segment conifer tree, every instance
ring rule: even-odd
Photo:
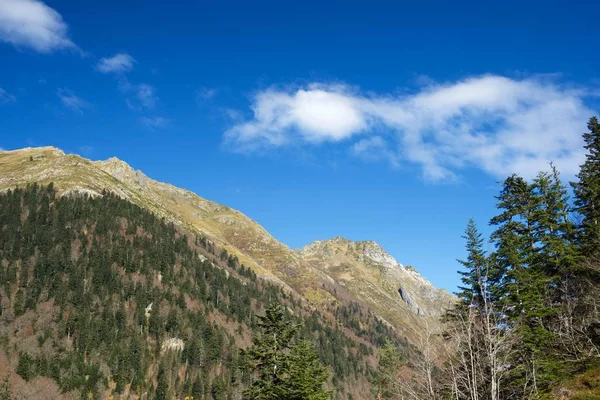
[[[157,385],[154,398],[156,400],[168,400],[169,398],[168,378],[165,369],[165,367],[161,364],[158,371],[157,380]]]
[[[582,219],[579,228],[579,243],[583,253],[589,256],[596,256],[600,248],[600,123],[596,116],[590,118],[587,125],[589,132],[583,133],[584,146],[587,151],[586,158],[583,164],[581,165],[579,174],[577,175],[578,181],[571,183],[575,196],[575,206]]]
[[[329,394],[321,388],[329,376],[325,368],[321,366],[313,348],[305,342],[292,346],[292,341],[299,327],[286,320],[285,315],[280,305],[276,303],[271,303],[264,316],[258,316],[259,321],[260,335],[255,336],[253,346],[242,353],[249,361],[248,369],[256,371],[257,375],[249,388],[244,391],[244,399],[255,400],[323,400],[329,398]]]
[[[392,399],[397,397],[400,393],[400,389],[397,381],[400,368],[402,364],[402,357],[398,349],[391,341],[387,340],[384,346],[379,351],[379,363],[377,372],[375,378],[375,385],[377,392],[376,394],[378,399]]]
[[[310,342],[303,340],[292,348],[289,358],[289,369],[287,372],[290,380],[288,397],[287,398],[291,400],[326,400],[330,398],[330,394],[323,389],[323,384],[328,380],[329,374],[327,369],[321,364],[314,347]]]
[[[483,295],[485,288],[481,287],[487,282],[488,267],[487,256],[483,248],[483,239],[481,234],[478,230],[473,219],[470,219],[463,237],[466,241],[467,259],[457,261],[463,266],[465,270],[459,272],[463,286],[459,286],[460,292],[456,293],[464,305],[481,305],[483,302]]]
[[[501,279],[496,280],[493,292],[500,295],[495,298],[496,308],[506,314],[506,321],[522,339],[522,350],[514,362],[522,367],[515,369],[512,380],[517,385],[531,381],[534,393],[548,381],[557,378],[548,374],[555,367],[547,359],[547,352],[553,340],[553,333],[547,329],[546,321],[553,315],[552,299],[548,295],[548,290],[555,277],[555,270],[560,261],[556,260],[553,253],[564,251],[558,249],[559,245],[551,239],[556,237],[559,232],[556,221],[560,219],[557,210],[562,207],[562,193],[556,190],[560,188],[560,182],[556,185],[548,174],[540,174],[532,184],[527,183],[523,178],[513,175],[505,180],[499,199],[498,208],[502,212],[491,220],[491,224],[498,226],[492,237],[497,249],[491,257]],[[552,255],[550,263],[548,254]]]
[[[491,236],[491,240],[496,246],[496,250],[492,255],[492,262],[494,269],[490,276],[490,291],[495,301],[499,302],[500,308],[508,308],[504,304],[512,304],[512,314],[517,315],[521,314],[522,304],[520,297],[526,289],[523,285],[526,280],[526,268],[532,261],[535,251],[535,241],[533,233],[532,215],[537,207],[539,200],[534,194],[532,185],[528,184],[521,176],[512,175],[504,181],[501,193],[497,196],[498,202],[497,207],[502,213],[491,219],[490,225],[497,227]]]
[[[548,277],[553,278],[568,271],[577,262],[577,253],[575,245],[575,225],[570,219],[571,209],[569,203],[569,198],[566,187],[561,182],[559,173],[555,166],[551,164],[551,173],[542,172],[535,178],[533,184],[541,200],[540,205],[534,214],[534,234],[538,247],[538,262]]]
[[[12,400],[12,394],[10,378],[10,373],[7,373],[4,378],[1,386],[0,387],[0,400]]]
[[[288,360],[286,352],[290,347],[290,343],[297,331],[297,327],[285,320],[283,311],[280,305],[276,303],[272,303],[263,316],[258,316],[261,335],[254,338],[254,345],[243,353],[250,359],[251,365],[257,372],[257,378],[248,389],[244,392],[245,398],[256,400],[272,400],[285,398],[287,391],[284,386]]]

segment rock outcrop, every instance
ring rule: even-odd
[[[49,147],[0,152],[0,191],[37,182],[43,184],[53,183],[61,195],[78,195],[99,196],[107,190],[195,233],[200,233],[238,257],[243,264],[251,268],[264,279],[275,282],[288,291],[296,293],[313,307],[324,310],[346,301],[358,301],[370,308],[408,338],[415,337],[424,326],[437,326],[440,315],[454,299],[450,294],[433,286],[414,269],[400,264],[378,244],[372,241],[352,242],[341,237],[313,243],[300,250],[292,250],[269,234],[263,227],[240,212],[223,205],[202,198],[190,191],[151,179],[125,162],[114,157],[104,161],[93,161]]]

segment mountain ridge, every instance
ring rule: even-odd
[[[34,182],[43,183],[53,182],[62,195],[76,193],[97,196],[107,190],[185,228],[203,234],[239,258],[240,262],[251,268],[260,276],[300,295],[316,308],[325,309],[350,298],[361,301],[408,338],[416,338],[425,327],[437,327],[441,314],[454,298],[443,289],[436,288],[414,269],[400,264],[375,241],[353,241],[340,237],[314,242],[300,249],[292,249],[272,236],[264,227],[241,212],[201,197],[189,190],[153,180],[115,156],[106,160],[92,161],[74,154],[68,154],[55,147],[40,147],[0,152],[0,191]]]

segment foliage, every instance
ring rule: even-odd
[[[583,135],[587,155],[575,182],[571,183],[576,198],[572,204],[558,171],[551,163],[549,172],[540,172],[531,182],[517,175],[511,175],[502,182],[502,189],[496,198],[498,214],[489,221],[494,230],[489,238],[494,248],[489,253],[484,250],[484,239],[477,229],[474,221],[470,219],[465,232],[467,258],[460,261],[462,283],[457,294],[459,301],[445,316],[444,346],[446,358],[443,368],[436,376],[435,388],[427,395],[458,400],[543,399],[572,395],[579,399],[598,399],[599,388],[596,365],[600,355],[600,209],[600,124],[595,116],[588,123],[589,132]],[[398,379],[398,366],[389,363],[390,348],[386,346],[381,350],[378,373],[381,398],[419,398],[415,383],[407,388]],[[574,394],[559,386],[568,376],[578,376],[576,387],[586,386]]]
[[[567,190],[561,181],[557,170],[552,164],[550,172],[541,172],[530,182],[517,175],[507,177],[497,198],[498,215],[489,222],[495,229],[490,238],[496,249],[488,256],[483,252],[483,238],[476,230],[473,220],[469,222],[465,236],[468,259],[460,262],[466,270],[460,272],[463,277],[459,303],[447,319],[454,343],[454,358],[450,362],[452,383],[446,385],[455,398],[545,398],[565,375],[586,367],[599,354],[591,334],[586,334],[598,319],[597,306],[589,302],[589,292],[596,294],[600,281],[594,267],[581,262],[594,257],[600,239],[596,214],[600,208],[599,186],[600,182],[600,127],[595,116],[588,125],[591,132],[584,134],[588,155],[574,186],[576,210],[571,208]],[[578,228],[572,220],[580,214],[582,223]]]
[[[397,397],[400,393],[397,382],[398,378],[398,372],[402,364],[402,355],[396,346],[391,341],[387,341],[384,346],[379,351],[379,368],[375,377],[375,385],[377,397],[384,399],[392,399]]]
[[[0,386],[0,400],[12,400],[12,393],[10,379],[10,375],[6,374]]]
[[[328,379],[329,373],[321,364],[314,349],[310,343],[304,340],[294,345],[292,343],[299,328],[285,318],[285,314],[279,305],[274,303],[266,311],[264,316],[259,316],[260,334],[255,336],[253,345],[242,353],[248,360],[247,371],[255,371],[255,377],[250,387],[244,391],[244,398],[255,400],[324,400],[330,398],[330,394],[323,389],[323,385]]]
[[[316,352],[320,361],[330,367],[334,378],[341,386],[368,370],[366,362],[370,347],[360,347],[331,321],[325,320],[319,312],[306,309],[278,287],[257,278],[255,273],[204,237],[194,237],[171,224],[109,192],[98,197],[82,196],[59,196],[52,185],[42,186],[35,184],[0,193],[0,297],[4,308],[0,316],[0,334],[6,336],[21,318],[32,318],[34,341],[18,335],[15,347],[4,344],[3,350],[16,361],[17,371],[26,381],[39,375],[53,378],[63,391],[79,391],[83,397],[99,398],[110,382],[115,384],[115,393],[123,393],[127,387],[141,395],[205,398],[223,398],[241,393],[250,384],[249,376],[241,374],[239,348],[244,336],[260,330],[258,314],[273,302],[294,310],[293,324],[298,327],[298,336],[319,344]],[[181,339],[184,344],[183,350],[163,348],[164,343],[171,338]],[[336,393],[337,398],[348,397],[340,388]],[[182,371],[184,379],[180,379],[171,371]],[[29,348],[33,343],[38,349]]]
[[[589,131],[583,134],[583,138],[587,152],[586,159],[577,176],[578,181],[571,184],[575,195],[575,206],[578,213],[581,217],[581,222],[579,234],[580,245],[584,253],[590,255],[596,255],[600,246],[600,210],[598,206],[600,203],[600,123],[597,117],[593,116],[588,122],[587,126]]]

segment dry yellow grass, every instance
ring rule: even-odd
[[[404,335],[412,337],[427,324],[435,324],[440,313],[453,299],[447,292],[435,288],[413,271],[389,264],[389,256],[374,242],[350,242],[341,238],[315,244],[300,251],[293,251],[270,235],[263,227],[240,212],[223,205],[204,199],[192,192],[150,179],[124,162],[115,158],[94,162],[76,155],[69,155],[56,148],[46,147],[0,152],[0,191],[37,182],[44,185],[53,182],[60,194],[85,193],[96,196],[106,189],[190,231],[203,234],[238,257],[242,263],[251,268],[259,275],[298,293],[318,309],[335,303],[335,297],[322,287],[326,283],[345,287],[348,292],[366,303],[381,317],[387,320]],[[398,291],[401,286],[421,309],[417,311],[401,298]],[[370,253],[375,259],[369,258]]]

